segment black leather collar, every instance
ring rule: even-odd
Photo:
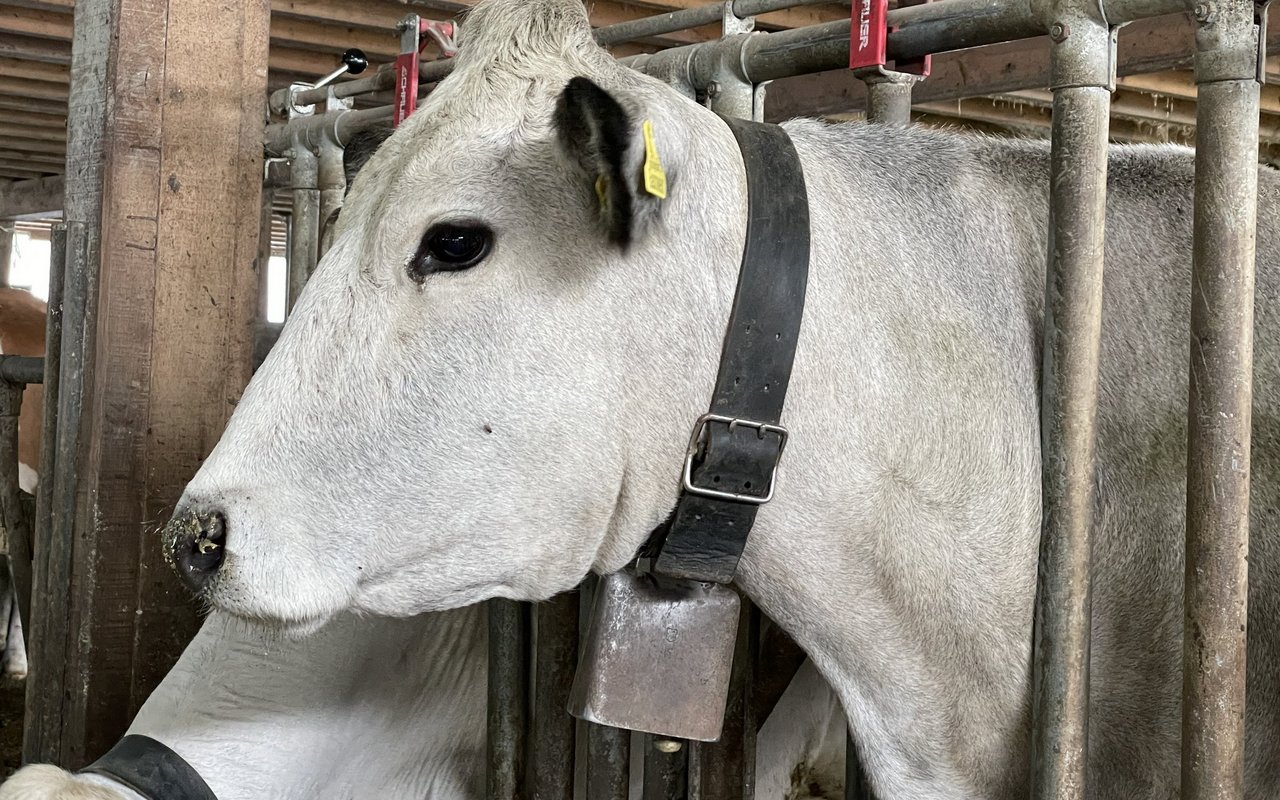
[[[759,507],[772,497],[775,471],[789,435],[780,423],[803,316],[810,256],[810,216],[803,168],[791,139],[780,126],[726,118],[744,157],[748,194],[748,218],[745,250],[709,414],[697,420],[690,440],[677,507],[666,525],[654,532],[636,564],[641,572],[719,583],[731,583]]]
[[[80,772],[100,774],[121,783],[149,800],[217,800],[216,796],[196,771],[174,751],[158,741],[146,736],[130,734],[125,736],[106,754]]]

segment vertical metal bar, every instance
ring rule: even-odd
[[[30,598],[30,548],[27,539],[29,535],[29,520],[25,519],[19,487],[18,466],[18,426],[25,384],[9,382],[0,377],[0,535],[0,547],[8,554],[15,569],[16,593],[19,598]],[[26,570],[18,570],[22,566],[26,566]]]
[[[90,333],[95,324],[98,270],[90,264],[90,252],[93,242],[86,223],[72,219],[65,222],[61,254],[62,267],[52,264],[46,348],[45,414],[41,458],[30,625],[25,629],[29,663],[24,723],[23,762],[60,762],[67,666],[65,644],[70,632],[72,611],[68,591],[72,578],[75,508],[83,450],[79,434],[90,377],[87,353]]]
[[[688,774],[688,743],[682,740],[675,740],[646,734],[643,738],[645,743],[643,800],[686,800],[688,796],[687,784]]]
[[[320,233],[318,240],[317,257],[321,259],[332,243],[333,231],[338,213],[342,206],[347,188],[344,169],[344,149],[328,136],[321,138],[318,148],[318,185]]]
[[[261,213],[259,227],[259,243],[257,261],[257,270],[258,310],[257,319],[260,324],[269,320],[270,264],[273,250],[272,237],[273,210],[275,190],[264,186],[262,196]]]
[[[1252,378],[1258,155],[1259,81],[1261,58],[1252,0],[1228,0],[1198,7],[1196,74],[1198,83],[1189,395],[1182,766],[1182,800],[1238,800],[1244,796],[1244,755]]]
[[[851,734],[846,737],[845,800],[875,800],[869,785],[859,757],[856,745]]]
[[[318,157],[303,143],[297,140],[292,149],[291,168],[290,172],[293,195],[293,206],[290,233],[290,253],[286,313],[291,311],[318,262],[320,216],[318,180]]]
[[[0,220],[0,287],[11,287],[11,274],[13,245],[17,225],[11,220]]]
[[[584,723],[586,736],[586,800],[630,800],[631,752],[632,731],[588,722]],[[585,632],[589,624],[594,597],[599,580],[593,572],[580,587],[581,599],[579,621],[579,630]]]
[[[588,723],[587,732],[587,787],[586,800],[629,800],[629,774],[631,754],[631,732],[624,729]]]
[[[488,602],[489,650],[488,687],[487,800],[517,800],[523,797],[527,746],[526,740],[529,694],[528,656],[530,651],[531,616],[529,605],[499,598]]]
[[[1091,594],[1090,563],[1095,464],[1095,444],[1109,92],[1102,87],[1058,89],[1054,100],[1050,253],[1044,344],[1042,428],[1042,461],[1045,517],[1042,534],[1035,630],[1034,751],[1034,798],[1062,800],[1084,798]]]
[[[1032,797],[1038,800],[1081,800],[1085,797],[1091,595],[1090,566],[1095,480],[1095,449],[1101,317],[1110,89],[1114,81],[1114,32],[1097,16],[1098,6],[1090,0],[1058,0],[1046,21],[1054,46],[1051,54],[1053,99],[1049,226],[1043,354],[1042,463],[1044,518],[1040,548],[1033,673]]]
[[[576,721],[567,711],[569,692],[577,663],[580,593],[575,590],[557,596],[536,606],[535,651],[535,670],[536,690],[533,694],[533,720],[530,754],[533,800],[573,800]]]
[[[911,99],[913,87],[919,80],[919,76],[902,73],[887,72],[879,75],[865,77],[867,92],[867,110],[866,117],[869,122],[899,126],[910,125]]]
[[[689,795],[692,800],[752,800],[754,793],[756,737],[757,727],[751,700],[759,642],[760,612],[744,596],[739,626],[721,739],[714,743],[690,743],[691,761]]]

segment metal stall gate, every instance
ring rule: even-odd
[[[1085,797],[1090,605],[1090,534],[1093,526],[1096,430],[1110,93],[1115,87],[1118,28],[1139,19],[1191,11],[1197,23],[1195,63],[1199,92],[1194,233],[1194,286],[1189,434],[1182,798],[1242,798],[1253,285],[1259,97],[1266,8],[1249,0],[1036,0],[1031,3],[949,0],[887,8],[886,0],[855,0],[851,22],[837,22],[774,33],[752,33],[751,16],[805,2],[736,0],[597,29],[597,41],[608,44],[721,21],[726,35],[719,40],[622,59],[637,70],[661,77],[725,115],[760,118],[764,86],[775,79],[848,67],[867,84],[869,121],[881,124],[908,124],[912,86],[928,75],[930,54],[1047,35],[1054,97],[1043,360],[1042,445],[1044,515],[1035,621],[1032,783],[1036,800],[1081,800]],[[590,800],[623,800],[629,793],[631,732],[574,721],[563,711],[577,658],[578,630],[594,588],[590,581],[579,590],[535,606],[495,600],[490,605],[489,795],[493,800],[573,798],[577,789]],[[782,632],[754,611],[742,616],[724,736],[717,744],[700,744],[644,735],[644,800],[751,798],[755,734],[803,658]],[[353,133],[393,117],[392,107],[353,111],[344,99],[394,86],[393,70],[380,70],[370,77],[322,87],[297,86],[272,96],[272,108],[292,118],[268,128],[268,151],[291,157],[294,198],[291,298],[315,265],[326,165]],[[850,740],[847,797],[871,797]],[[449,74],[451,61],[421,63],[415,80],[429,86]]]

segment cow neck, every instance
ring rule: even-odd
[[[156,740],[146,736],[131,734],[125,736],[103,756],[79,772],[98,774],[119,782],[148,800],[217,800],[216,796],[194,768],[173,750]]]
[[[716,583],[731,583],[760,506],[772,499],[776,470],[789,436],[781,420],[803,316],[810,257],[810,216],[803,168],[790,136],[779,126],[724,117],[738,144],[745,164],[748,208],[745,248],[709,412],[696,420],[688,447],[676,507],[669,520],[651,534],[636,563],[638,572]]]

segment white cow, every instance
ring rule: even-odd
[[[175,750],[199,772],[221,800],[334,800],[434,798],[476,800],[483,796],[487,633],[481,609],[470,607],[403,620],[361,619],[344,614],[311,637],[283,637],[276,629],[215,612],[143,707],[128,732],[153,737]],[[757,799],[843,798],[845,722],[833,692],[810,662],[805,663],[762,729],[757,744]],[[73,775],[48,764],[26,767],[0,787],[0,800],[140,800],[135,792],[100,775]],[[19,333],[37,332],[43,349],[43,308],[37,313],[9,313],[0,318],[0,339],[15,348]],[[379,129],[357,137],[346,149],[347,177],[353,176],[391,131]],[[632,797],[640,799],[640,748],[633,750]],[[24,452],[38,451],[38,435],[24,439]],[[5,310],[7,296],[0,289],[0,310]],[[39,431],[38,418],[23,430]]]
[[[215,612],[172,670],[145,703],[128,731],[163,741],[197,770],[220,800],[481,800],[484,790],[487,635],[482,606],[399,620],[342,615],[312,635],[297,640],[260,625]],[[811,664],[805,664],[762,731],[757,745],[758,799],[842,798],[844,722],[829,688]],[[142,800],[134,792],[100,775],[72,775],[51,765],[24,767],[0,787],[0,800]],[[639,799],[638,769],[631,794]]]
[[[356,182],[331,249],[212,455],[188,487],[169,535],[178,562],[214,605],[232,614],[306,631],[347,610],[398,617],[496,598],[542,599],[576,584],[589,571],[622,569],[673,506],[689,427],[707,405],[742,252],[746,210],[742,158],[724,122],[667,86],[624,69],[593,44],[580,0],[485,0],[468,19],[456,71],[376,154]],[[794,121],[785,124],[805,165],[814,236],[809,299],[784,420],[792,434],[773,501],[762,509],[738,573],[746,592],[805,648],[840,695],[881,800],[1021,799],[1027,793],[1032,615],[1041,514],[1038,392],[1049,186],[1047,145],[946,132]],[[1112,148],[1100,424],[1089,768],[1097,800],[1178,796],[1187,368],[1193,159],[1184,147]],[[1280,623],[1270,611],[1280,599],[1280,390],[1280,177],[1266,169],[1260,177],[1250,677],[1246,768],[1249,800],[1280,797]],[[642,190],[642,121],[650,121],[670,189],[664,201]]]

